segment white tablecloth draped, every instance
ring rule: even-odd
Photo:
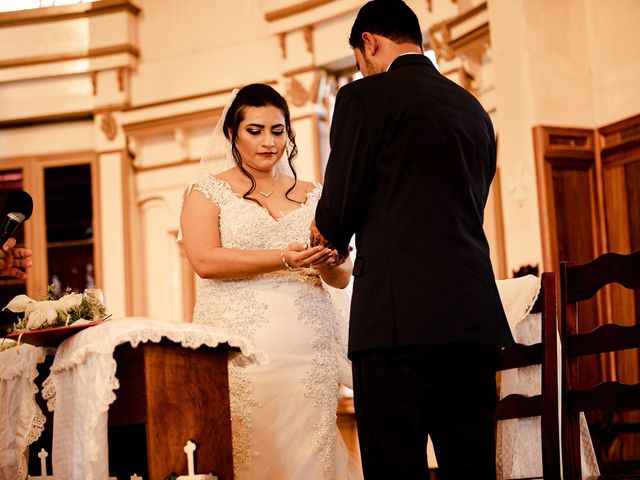
[[[532,275],[527,276],[515,279],[497,280],[496,283],[506,316],[513,335],[516,336],[514,331],[517,325],[525,319],[531,310],[538,296],[540,289],[540,279]],[[437,468],[437,462],[431,441],[429,438],[427,451],[428,463],[431,468]],[[497,446],[497,461],[499,472],[503,461],[502,457],[506,449],[500,443]],[[517,426],[511,425],[507,428],[518,428]],[[509,454],[514,453],[509,450]],[[499,424],[498,429],[502,428]]]
[[[19,480],[25,479],[27,475],[27,460],[26,451],[29,445],[39,438],[44,427],[45,418],[37,404],[35,395],[38,391],[34,381],[38,374],[37,365],[44,361],[48,349],[28,345],[21,345],[0,352],[0,478],[4,479]],[[4,339],[4,344],[15,342]]]
[[[54,476],[65,479],[102,480],[108,477],[108,447],[107,430],[109,406],[116,398],[114,391],[120,387],[115,375],[117,366],[113,354],[116,346],[129,342],[134,348],[141,342],[159,342],[165,338],[192,350],[204,346],[215,347],[223,343],[239,348],[238,354],[247,364],[268,362],[265,355],[242,337],[204,325],[163,321],[139,317],[126,317],[89,328],[64,341],[58,348],[49,378],[45,382],[43,394],[48,400],[48,409],[55,409],[52,459]]]
[[[514,419],[498,422],[497,429],[497,480],[512,479],[542,476],[542,462],[540,416],[526,418]],[[540,279],[530,275],[522,278],[496,281],[514,339],[518,343],[528,345],[540,342],[542,337],[542,319],[540,313],[530,314],[531,309],[537,298],[540,288]],[[541,394],[541,365],[508,370],[502,372],[500,387],[500,399],[514,393],[530,396]],[[600,474],[585,418],[581,414],[581,446],[583,479],[596,479]],[[558,338],[558,360],[560,357],[560,342]]]

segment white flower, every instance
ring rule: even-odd
[[[31,312],[28,317],[27,329],[32,330],[38,329],[44,324],[47,319],[47,316],[44,309],[38,309]]]
[[[25,316],[25,318],[28,318],[30,314],[34,311],[38,309],[38,305],[42,302],[34,301],[27,305],[25,311],[24,310]]]
[[[45,323],[50,324],[58,318],[58,312],[56,308],[58,306],[56,301],[41,301],[37,302],[35,301],[28,304],[25,310],[25,319],[27,319],[27,329],[36,329],[41,327]]]
[[[83,325],[91,322],[92,321],[82,318],[70,323],[70,325]]]
[[[26,295],[22,294],[15,297],[3,308],[3,310],[7,309],[15,313],[24,312],[29,304],[35,302],[31,298]]]
[[[66,312],[72,309],[77,307],[81,304],[83,296],[82,294],[69,294],[62,297],[57,301],[60,306],[59,310]]]
[[[46,306],[39,310],[44,312],[46,316],[46,323],[49,324],[53,323],[58,317],[58,312],[53,308]]]

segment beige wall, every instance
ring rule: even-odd
[[[132,77],[132,104],[142,104],[218,90],[258,81],[274,80],[279,76],[281,62],[276,38],[268,33],[268,25],[262,13],[263,2],[259,0],[230,1],[226,0],[144,0],[136,2],[142,10],[138,26],[140,49],[143,54],[139,67]]]
[[[491,0],[489,4],[496,98],[496,124],[499,137],[499,164],[502,171],[502,185],[507,261],[510,270],[525,264],[542,264],[539,215],[531,128],[540,124],[561,126],[593,128],[637,114],[640,110],[640,91],[637,80],[640,76],[640,52],[633,47],[636,26],[640,20],[640,2],[632,0],[615,0],[604,2],[597,0]]]
[[[587,48],[591,53],[595,102],[595,117],[597,125],[608,124],[636,114],[640,111],[640,51],[638,47],[638,25],[640,25],[640,2],[633,0],[617,0],[610,2],[592,0],[588,2],[587,21],[589,36]]]

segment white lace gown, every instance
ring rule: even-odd
[[[341,319],[336,306],[313,270],[283,271],[240,280],[226,281],[199,279],[193,321],[227,329],[248,338],[269,356],[269,364],[265,366],[245,366],[230,364],[229,373],[235,473],[237,479],[315,479],[351,479],[362,478],[360,466],[346,448],[336,424],[340,366],[344,359],[344,350],[340,345]],[[279,249],[294,241],[304,243],[308,240],[309,229],[321,191],[320,185],[307,195],[307,201],[297,209],[275,220],[266,209],[235,194],[226,182],[208,174],[199,178],[192,186],[220,208],[220,234],[222,247],[250,250]]]

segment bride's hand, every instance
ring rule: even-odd
[[[325,256],[318,261],[313,265],[316,269],[320,270],[325,269],[330,269],[340,265],[343,262],[339,262],[339,255],[335,249],[331,250],[327,250]]]
[[[307,245],[299,243],[291,243],[284,249],[284,258],[287,264],[293,268],[303,268],[311,266],[315,266],[326,263],[328,258],[332,255],[332,250],[322,246],[308,247]]]

